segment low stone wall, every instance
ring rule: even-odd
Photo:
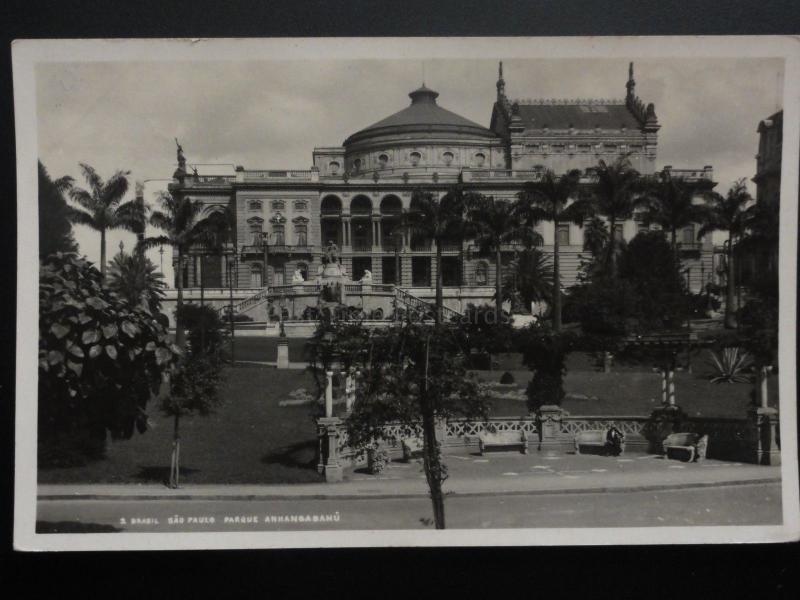
[[[529,448],[562,452],[574,452],[574,441],[577,433],[594,430],[606,431],[613,425],[625,435],[626,452],[662,454],[662,441],[673,432],[690,432],[709,436],[707,458],[721,460],[766,464],[780,464],[779,433],[777,426],[777,412],[764,413],[762,409],[755,409],[745,418],[722,418],[688,417],[678,409],[658,410],[650,415],[598,416],[571,416],[557,407],[543,407],[540,416],[512,417],[494,417],[486,421],[459,419],[438,422],[435,436],[444,449],[464,448],[469,451],[478,451],[478,436],[484,433],[510,431],[524,431],[529,440]],[[344,423],[337,416],[325,420],[325,426],[319,426],[320,446],[319,472],[326,472],[328,464],[343,466],[366,463],[365,454],[350,447]],[[403,437],[422,436],[421,423],[410,427],[400,424],[386,424],[383,429],[384,439],[380,444],[394,460],[402,456],[400,441]]]

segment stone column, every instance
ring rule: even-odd
[[[322,474],[324,474],[326,482],[337,482],[342,480],[342,466],[339,461],[339,429],[341,421],[338,417],[327,417],[321,418],[317,421],[320,444],[319,448],[320,452],[317,469]]]
[[[326,371],[326,378],[325,401],[325,414],[326,418],[333,418],[333,371]]]
[[[779,433],[779,413],[777,409],[769,407],[758,407],[750,409],[748,417],[753,421],[756,431],[756,438],[755,457],[758,465],[781,465],[781,459],[780,448],[778,443]]]

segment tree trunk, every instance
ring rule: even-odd
[[[184,348],[184,340],[185,338],[180,316],[183,303],[183,271],[182,266],[183,258],[181,249],[178,247],[177,276],[177,287],[176,314],[176,337],[175,342],[178,347],[182,349]]]
[[[671,244],[674,255],[676,267],[680,270],[680,262],[677,244],[677,231],[673,226],[671,229]]]
[[[725,328],[732,329],[736,327],[736,321],[734,309],[735,295],[735,289],[733,249],[734,239],[733,234],[729,232],[728,251],[727,278],[726,300],[724,324]]]
[[[204,271],[205,255],[201,254],[200,257],[200,296],[201,318],[200,322],[201,332],[201,351],[205,354],[205,325],[204,312],[201,310],[204,306]]]
[[[101,275],[104,280],[106,272],[106,232],[105,228],[100,229],[101,242],[101,246],[100,267]]]
[[[502,295],[502,256],[500,243],[498,240],[496,250],[496,268],[495,295],[496,293],[495,321],[499,324],[502,317],[502,304],[503,300]]]
[[[174,417],[173,442],[171,465],[169,487],[175,489],[179,487],[180,452],[179,418],[179,414],[177,411]]]
[[[442,271],[441,267],[442,263],[442,253],[441,240],[436,240],[436,270],[437,268],[435,287],[436,285],[435,308],[435,320],[436,324],[440,324],[442,321],[443,293],[443,288]]]
[[[615,233],[616,220],[614,216],[610,220],[610,228],[609,251],[608,262],[609,270],[609,274],[612,278],[616,276],[616,231]]]
[[[553,270],[553,317],[552,321],[553,325],[553,329],[556,333],[561,331],[562,319],[560,280],[560,265],[559,263],[560,249],[558,230],[559,221],[554,218]]]
[[[424,448],[424,469],[430,492],[434,516],[435,529],[445,529],[445,518],[444,501],[442,489],[442,471],[440,450],[435,435],[435,416],[428,399],[426,390],[426,395],[422,397],[422,413]]]

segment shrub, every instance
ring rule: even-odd
[[[104,287],[100,272],[87,261],[72,254],[56,253],[44,259],[40,268],[39,307],[39,429],[40,455],[45,463],[59,453],[59,448],[68,445],[77,457],[102,455],[107,432],[114,438],[130,438],[135,428],[142,431],[147,429],[146,407],[149,400],[159,392],[163,377],[175,364],[180,350],[169,342],[166,330],[146,304],[131,306]]]
[[[500,383],[506,385],[514,384],[515,380],[513,376],[510,372],[506,371],[502,375],[500,379]]]
[[[743,351],[738,347],[729,347],[723,349],[719,355],[715,352],[711,353],[710,363],[716,374],[709,379],[713,383],[746,383],[750,382],[750,378],[746,373],[753,363],[752,359],[748,353]]]

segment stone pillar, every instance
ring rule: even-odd
[[[437,416],[435,424],[435,436],[436,440],[439,444],[443,446],[446,438],[447,432],[447,422],[445,418],[438,418]]]
[[[288,341],[286,338],[281,338],[278,340],[277,353],[277,369],[289,369],[289,364]]]
[[[325,401],[325,414],[326,418],[333,418],[333,371],[326,371],[326,378]]]
[[[319,443],[319,455],[317,468],[319,473],[324,474],[326,482],[337,482],[342,480],[342,467],[339,461],[339,429],[341,421],[336,417],[325,417],[317,420]]]
[[[379,250],[381,243],[380,216],[372,215],[372,244],[373,250]]]
[[[341,225],[342,229],[342,244],[343,250],[346,249],[349,251],[351,246],[350,237],[350,216],[348,215],[342,217]]]
[[[542,442],[554,442],[561,435],[561,426],[562,420],[566,413],[560,406],[554,405],[544,405],[539,408],[539,413],[541,421]]]
[[[667,370],[662,368],[660,371],[661,377],[661,402],[662,406],[666,406],[668,403],[667,378]]]
[[[757,433],[756,438],[755,457],[758,465],[781,465],[781,459],[780,448],[778,443],[779,435],[779,413],[777,409],[768,407],[757,407],[749,409],[749,417],[753,422]]]
[[[612,358],[612,354],[607,351],[603,351],[603,373],[611,373]]]
[[[350,374],[346,374],[344,381],[345,381],[345,407],[348,414],[351,412],[354,403],[355,397],[355,377]]]
[[[676,406],[675,386],[674,379],[674,370],[671,366],[667,376],[668,390],[668,404],[671,408]]]

